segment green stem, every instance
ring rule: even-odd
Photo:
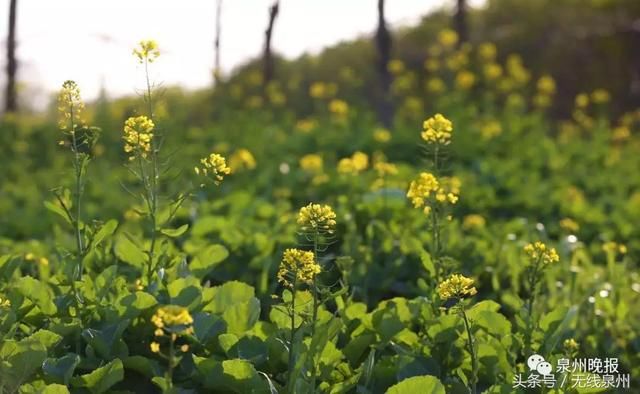
[[[293,280],[291,310],[291,329],[289,349],[288,364],[288,376],[289,382],[293,382],[292,377],[294,366],[294,341],[296,329],[295,328],[295,314],[296,316],[295,306],[297,279],[297,274]]]
[[[175,342],[173,334],[171,334],[170,337],[169,358],[169,362],[167,374],[168,385],[170,389],[173,388],[173,383],[172,381],[174,365],[174,361],[175,353],[174,348]]]
[[[537,280],[539,265],[541,260],[540,256],[536,261],[531,274],[528,281],[530,293],[527,306],[527,329],[525,347],[525,356],[531,352],[532,340],[533,332],[534,328],[533,319],[533,311],[536,294],[537,284]]]
[[[312,341],[315,334],[316,324],[317,320],[318,308],[318,294],[317,279],[317,275],[314,275],[313,280],[313,310],[311,331],[311,335]],[[311,376],[313,393],[315,392],[316,374],[315,357],[316,356],[312,354],[311,362],[312,364]],[[314,234],[314,243],[313,248],[314,258],[315,262],[319,264],[318,259],[318,248],[319,234],[317,229]]]
[[[477,383],[478,363],[475,348],[475,342],[471,330],[470,326],[464,307],[461,308],[463,318],[468,339],[468,347],[471,357],[472,363],[471,390],[472,394],[477,394]]]

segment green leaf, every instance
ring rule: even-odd
[[[100,330],[93,329],[91,328],[83,330],[82,336],[97,353],[103,358],[108,360],[113,358],[118,349],[116,346],[121,339],[122,334],[128,326],[130,322],[129,320],[122,320],[117,323],[108,325]]]
[[[268,393],[269,389],[265,381],[261,379],[253,365],[249,361],[238,359],[227,360],[220,362],[213,359],[207,359],[194,356],[194,362],[198,371],[203,379],[204,388],[209,390],[224,391],[228,391],[236,393]]]
[[[251,286],[245,283],[237,281],[229,281],[220,286],[217,286],[209,289],[208,296],[206,298],[212,300],[202,309],[216,314],[220,314],[224,312],[228,306],[238,303],[246,302],[255,297],[255,289]]]
[[[45,208],[64,219],[68,224],[72,224],[68,215],[64,209],[58,205],[49,201],[44,201],[44,204]]]
[[[74,387],[79,388],[87,388],[91,393],[96,394],[104,393],[105,392],[114,385],[124,379],[124,370],[122,361],[120,359],[116,359],[104,366],[99,368],[88,374],[87,374],[73,378],[71,382]]]
[[[550,354],[555,348],[560,340],[575,322],[577,318],[578,306],[574,305],[567,310],[565,314],[564,312],[560,321],[555,317],[547,319],[543,318],[540,324],[541,328],[545,334],[541,351],[542,354]],[[560,308],[556,310],[561,310],[564,308]]]
[[[208,246],[198,253],[189,266],[190,270],[195,276],[201,279],[205,277],[216,266],[227,258],[229,254],[228,250],[222,245],[217,244]]]
[[[52,378],[55,382],[68,385],[75,369],[80,362],[80,356],[74,353],[70,353],[58,359],[49,358],[44,361],[42,365],[43,372],[48,376]]]
[[[9,391],[13,388],[17,389],[19,385],[26,380],[39,369],[42,363],[47,358],[47,349],[44,344],[31,338],[26,338],[20,341],[7,340],[3,342],[0,351],[0,360],[2,363],[2,382]]]
[[[185,224],[175,229],[170,228],[160,229],[161,233],[169,237],[175,238],[180,236],[184,234],[188,229],[189,228],[189,224]]]
[[[115,244],[114,251],[117,258],[136,267],[141,268],[144,266],[147,261],[147,255],[135,244],[126,236],[120,235],[117,239]]]
[[[406,379],[391,387],[386,392],[386,394],[405,394],[410,393],[433,394],[446,394],[445,388],[441,382],[436,377],[428,375],[423,376],[416,376]]]
[[[145,357],[135,355],[137,356],[129,356],[123,360],[123,364],[125,369],[135,371],[149,378],[163,374],[162,373],[162,369],[159,364],[157,360],[150,359]]]
[[[219,334],[225,331],[226,325],[223,319],[215,315],[203,312],[201,312],[193,315],[194,323],[193,321],[194,335],[201,344],[205,344]]]
[[[435,267],[432,260],[431,256],[428,252],[424,251],[423,251],[420,256],[421,260],[423,266],[427,272],[431,277],[435,276]]]
[[[229,307],[224,311],[222,316],[227,324],[227,333],[242,334],[252,328],[259,318],[260,312],[260,301],[256,298],[251,298],[249,301],[241,303],[237,303]]]
[[[99,231],[95,235],[92,240],[91,244],[91,248],[94,249],[106,238],[112,235],[115,231],[118,225],[118,221],[114,219],[111,219],[101,227]]]
[[[119,314],[122,319],[133,319],[139,316],[142,312],[155,306],[158,302],[152,295],[142,291],[138,291],[134,293],[127,295],[118,301],[118,308]]]
[[[44,314],[49,316],[53,315],[58,311],[55,305],[52,301],[53,297],[52,293],[46,284],[29,276],[26,276],[19,279],[16,284],[18,291],[25,297],[33,302],[40,310]]]

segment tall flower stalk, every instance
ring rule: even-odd
[[[534,311],[536,295],[538,290],[538,286],[544,270],[549,264],[557,263],[560,259],[555,248],[550,248],[542,242],[529,243],[523,248],[529,261],[526,271],[525,281],[526,281],[528,293],[527,308],[527,329],[525,335],[525,355],[531,354],[533,331],[537,325],[534,321]]]
[[[75,255],[76,263],[70,279],[73,288],[75,291],[75,281],[81,279],[83,274],[83,266],[82,262],[86,251],[83,232],[82,211],[82,196],[84,191],[86,170],[90,159],[90,153],[98,139],[98,129],[83,126],[82,115],[84,104],[81,99],[79,87],[74,81],[69,80],[64,82],[58,97],[58,109],[60,113],[59,126],[65,137],[59,144],[71,150],[74,173],[74,181],[71,206],[66,202],[64,197],[59,192],[55,193],[56,197],[64,210],[73,228],[76,248]]]

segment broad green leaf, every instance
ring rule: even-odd
[[[212,295],[208,299],[212,300],[204,307],[204,311],[208,311],[213,313],[220,314],[224,312],[228,306],[238,303],[246,302],[255,297],[255,291],[253,287],[242,282],[236,281],[229,281],[220,286],[214,287],[208,290]]]
[[[55,214],[59,216],[69,224],[71,224],[70,218],[63,208],[58,205],[58,204],[50,202],[51,201],[44,201],[44,206],[50,211]]]
[[[226,360],[220,362],[216,360],[202,358],[194,356],[194,362],[203,380],[204,387],[209,390],[222,391],[229,391],[235,393],[269,393],[268,385],[259,375],[251,363],[245,360],[238,359]]]
[[[101,227],[99,231],[95,235],[92,240],[91,244],[91,248],[94,249],[106,238],[112,235],[115,231],[118,225],[118,221],[114,219],[111,219]]]
[[[133,319],[139,316],[144,311],[157,305],[157,300],[152,295],[142,291],[138,291],[128,295],[120,299],[117,306],[121,319]]]
[[[85,388],[94,394],[100,394],[106,392],[114,385],[124,379],[124,370],[122,361],[120,359],[116,359],[104,366],[99,368],[88,374],[87,374],[73,378],[71,382],[74,387],[79,388]]]
[[[248,301],[234,304],[226,308],[222,315],[227,324],[227,333],[242,334],[252,328],[254,324],[258,321],[260,313],[260,301],[256,298],[252,298]]]
[[[162,229],[160,230],[162,234],[166,235],[166,236],[174,238],[179,237],[185,233],[188,229],[189,228],[189,224],[185,224],[175,229],[169,228]]]
[[[227,249],[222,245],[217,244],[215,245],[211,245],[200,251],[189,265],[191,271],[197,278],[203,278],[220,263],[228,257],[229,253]]]
[[[423,376],[416,376],[406,379],[391,387],[386,392],[386,394],[407,394],[411,393],[430,394],[446,394],[445,388],[441,382],[436,377],[428,375]]]
[[[52,301],[53,297],[52,293],[46,284],[29,276],[26,276],[19,279],[16,284],[17,288],[22,295],[33,302],[40,310],[44,315],[53,315],[58,311],[55,305]]]
[[[115,244],[114,251],[116,255],[119,259],[136,267],[141,268],[145,265],[148,259],[146,254],[135,244],[130,240],[127,236],[120,234],[117,239]]]
[[[68,385],[75,369],[80,362],[80,356],[74,353],[70,353],[58,359],[49,358],[44,361],[42,365],[43,372],[50,377],[56,382]]]

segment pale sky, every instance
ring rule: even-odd
[[[108,94],[112,96],[132,93],[142,85],[141,71],[131,55],[132,48],[141,39],[155,39],[161,48],[161,57],[153,66],[154,78],[166,85],[179,85],[189,88],[207,87],[212,81],[215,0],[18,0],[17,26],[19,73],[19,80],[27,85],[30,92],[45,97],[47,92],[56,91],[64,80],[72,79],[79,83],[85,99],[95,98],[103,81]],[[275,28],[273,40],[274,50],[288,57],[296,57],[306,52],[316,53],[324,47],[374,31],[377,21],[376,0],[281,0],[280,12]],[[234,67],[261,53],[268,16],[268,8],[273,0],[223,0],[221,52],[222,71],[228,73]],[[388,0],[386,8],[388,21],[394,26],[416,24],[422,15],[435,8],[444,6],[452,7],[453,0]],[[4,71],[9,0],[0,0],[0,42],[2,71],[0,81],[4,89]],[[482,0],[474,0],[471,5],[481,4]]]

